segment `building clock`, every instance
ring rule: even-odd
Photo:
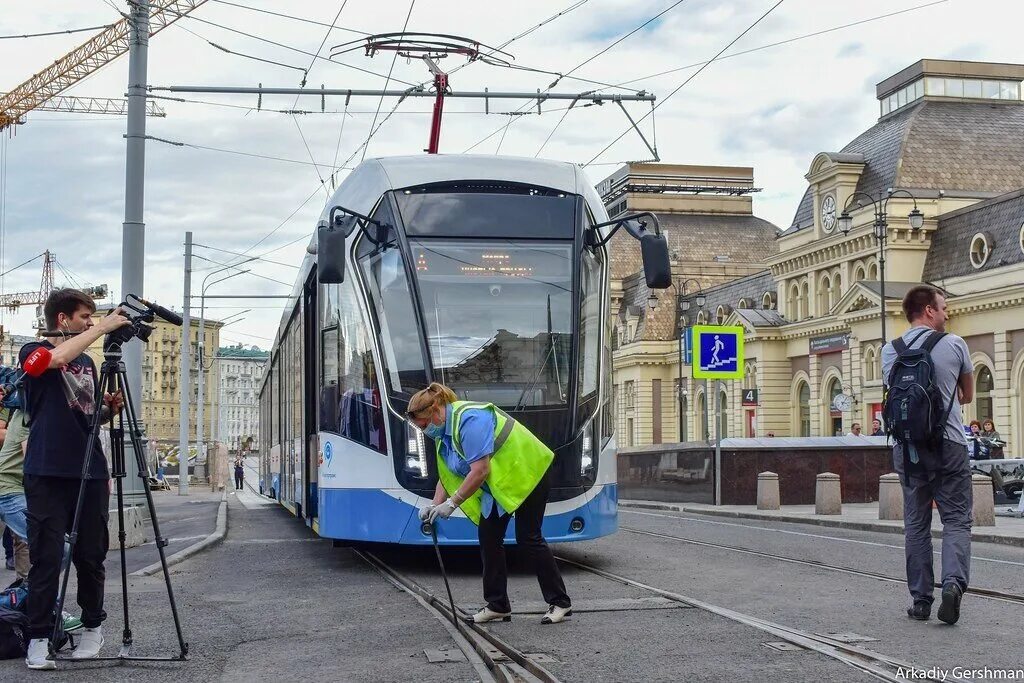
[[[826,232],[830,232],[835,228],[836,222],[836,203],[835,198],[831,195],[827,195],[821,202],[820,212],[821,224],[823,228]]]

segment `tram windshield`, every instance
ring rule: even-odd
[[[528,240],[479,240],[430,238],[409,240],[421,298],[431,360],[437,378],[456,389],[462,398],[515,408],[563,405],[569,400],[572,340],[572,242]]]

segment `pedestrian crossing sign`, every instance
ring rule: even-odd
[[[693,341],[693,377],[700,379],[742,379],[744,375],[743,337],[744,328],[737,326],[721,326],[708,325],[692,327]]]

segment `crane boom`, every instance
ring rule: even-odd
[[[122,98],[77,97],[70,96],[55,96],[37,106],[34,110],[70,113],[103,114],[125,116],[127,108],[127,100]],[[157,102],[151,100],[147,102],[147,116],[154,117],[166,117],[166,112]],[[21,118],[17,123],[23,123],[25,118]],[[0,93],[0,98],[4,97],[7,93]]]
[[[0,131],[19,122],[23,115],[36,108],[129,50],[130,24],[128,18],[122,18],[51,64],[15,88],[0,97]],[[150,37],[202,5],[208,0],[151,0]]]

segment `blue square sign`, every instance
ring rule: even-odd
[[[692,329],[693,339],[693,377],[701,379],[738,379],[744,376],[743,340],[744,328],[737,326],[696,326]]]

